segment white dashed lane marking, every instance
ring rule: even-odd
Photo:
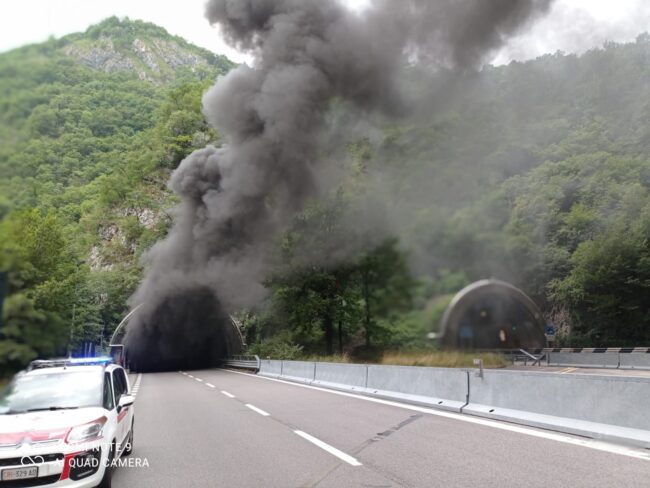
[[[258,408],[251,404],[245,404],[245,406],[259,414],[263,416],[269,416],[270,414]]]
[[[295,433],[301,437],[336,457],[353,466],[361,466],[362,464],[355,458],[324,442],[319,439],[312,436],[311,435],[299,430],[294,430]]]
[[[142,376],[141,372],[137,377],[132,388],[131,392],[132,396],[136,397],[139,391]]]
[[[353,457],[315,437],[300,430],[294,430],[294,433],[311,443],[352,466],[360,466],[363,464]],[[251,404],[245,404],[246,407],[259,414],[266,417],[270,416],[269,413]],[[219,391],[228,398],[234,399],[236,396],[224,390]],[[196,378],[184,372],[180,371],[178,372],[182,374],[194,379],[199,382],[203,382],[202,378]],[[208,382],[203,383],[210,388],[215,388],[215,386]]]

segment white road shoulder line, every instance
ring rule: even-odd
[[[244,375],[255,379],[271,381],[282,383],[296,387],[311,389],[331,394],[338,395],[423,413],[476,424],[498,429],[574,445],[649,461],[650,454],[639,449],[631,448],[621,445],[612,444],[601,441],[570,436],[548,431],[486,419],[414,405],[333,390],[272,378],[224,369],[224,371],[235,374]]]
[[[316,438],[302,431],[298,430],[293,430],[296,434],[331,454],[345,462],[353,466],[361,466],[362,464],[356,459],[351,456]]]
[[[245,406],[259,414],[263,416],[269,416],[270,414],[258,408],[253,405],[249,404],[245,404]]]
[[[222,390],[221,389],[221,393],[226,396],[230,398],[235,398],[235,395],[232,394],[226,391]]]
[[[211,388],[215,388],[215,386],[213,384],[206,382],[205,385]]]

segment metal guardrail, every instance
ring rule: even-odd
[[[522,348],[520,349],[493,349],[487,350],[481,349],[476,352],[499,354],[510,361],[514,364],[519,361],[524,363],[527,366],[529,361],[533,366],[536,365],[541,366],[543,360],[547,359],[547,354],[543,349],[535,350],[535,354]]]
[[[609,348],[564,348],[514,349],[480,350],[476,352],[487,352],[500,354],[515,364],[522,361],[525,366],[530,362],[534,365],[558,366],[627,369],[637,369],[650,370],[650,348],[645,347]]]
[[[542,354],[538,356],[536,356],[530,353],[523,349],[519,349],[519,352],[523,355],[524,359],[524,363],[526,366],[529,359],[533,360],[532,366],[536,364],[541,367],[541,360],[545,358],[546,354]]]
[[[255,372],[259,371],[260,367],[260,359],[257,355],[251,356],[241,356],[233,356],[223,360],[223,364],[225,367],[254,370]]]

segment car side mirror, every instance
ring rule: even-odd
[[[126,407],[133,405],[135,400],[135,396],[125,394],[120,397],[120,398],[118,402],[118,410],[121,410]]]

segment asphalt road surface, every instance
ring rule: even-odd
[[[311,487],[328,488],[365,487],[476,487],[567,487],[610,488],[650,486],[650,451],[629,449],[556,433],[388,402],[277,381],[242,373],[220,370],[142,374],[136,402],[135,446],[130,465],[119,468],[113,479],[114,488],[181,488],[186,487],[271,488]]]

